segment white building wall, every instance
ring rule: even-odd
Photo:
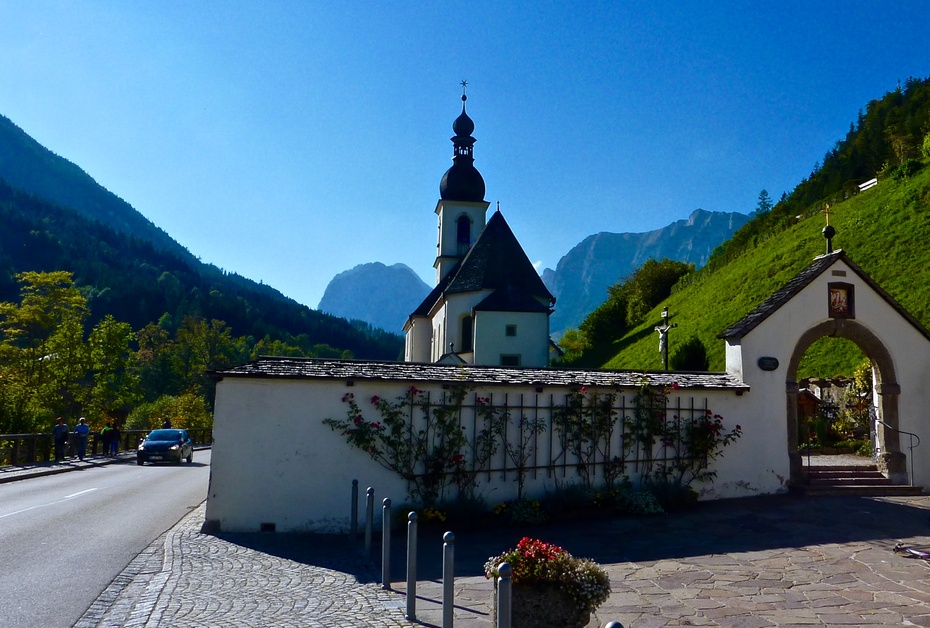
[[[430,352],[432,341],[432,328],[430,320],[424,317],[415,317],[411,321],[405,335],[405,361],[410,362],[430,362]]]
[[[384,496],[399,505],[407,501],[407,485],[398,475],[381,467],[365,453],[348,445],[344,436],[323,423],[324,418],[344,419],[349,406],[341,400],[346,393],[352,393],[367,420],[376,420],[378,415],[369,401],[373,395],[394,401],[412,384],[441,396],[441,385],[422,382],[355,382],[353,386],[338,380],[235,378],[222,379],[217,386],[212,463],[206,518],[225,531],[258,531],[262,524],[274,524],[276,531],[304,531],[327,532],[345,531],[349,528],[352,479],[359,480],[359,518],[364,520],[364,497],[367,486],[374,487],[378,515]],[[739,397],[732,391],[679,390],[673,394],[672,403],[703,405],[705,398],[710,409],[723,416],[727,430],[742,422],[744,436],[725,450],[725,456],[714,466],[720,471],[716,483],[697,487],[703,499],[745,496],[784,490],[783,481],[775,474],[759,466],[759,453],[771,445],[765,430],[752,424],[746,396]],[[570,389],[548,385],[542,394],[529,387],[489,386],[475,392],[499,401],[508,395],[508,406],[516,408],[552,398],[558,406]],[[572,463],[549,474],[542,470],[527,478],[526,494],[533,498],[577,480]],[[495,472],[489,481],[485,476],[477,493],[493,504],[516,498],[515,474],[512,470],[506,478]],[[543,438],[558,438],[552,429]],[[466,420],[465,427],[471,437],[471,426]],[[635,389],[621,392],[631,396]]]
[[[898,402],[900,429],[918,434],[924,442],[930,444],[930,414],[926,410],[930,405],[930,342],[840,259],[787,303],[773,313],[740,340],[731,340],[727,352],[727,372],[741,377],[752,389],[745,397],[753,399],[753,420],[768,426],[766,430],[778,445],[787,439],[786,402],[786,381],[795,379],[796,373],[787,373],[788,364],[801,336],[815,326],[829,320],[828,283],[843,282],[854,285],[855,320],[878,338],[890,353],[901,392]],[[930,456],[916,449],[914,459],[915,484],[930,487]],[[763,356],[774,357],[780,362],[777,370],[768,372],[758,367],[758,359]],[[906,438],[901,440],[901,451],[908,455]],[[837,275],[835,271],[845,272],[845,276]],[[759,452],[763,459],[769,457],[763,452]]]
[[[470,235],[470,244],[474,243],[486,224],[486,212],[489,206],[487,202],[472,202],[439,200],[435,211],[439,218],[438,228],[437,257],[434,265],[437,271],[436,284],[445,276],[458,260],[465,256],[458,250],[457,231],[457,223],[460,216],[464,215],[468,216],[471,222]]]
[[[547,313],[505,312],[481,311],[475,315],[475,364],[501,365],[501,355],[520,355],[520,366],[529,367],[549,366],[549,317]],[[507,325],[516,325],[516,336],[506,336]]]

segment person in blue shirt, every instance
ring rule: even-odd
[[[85,456],[89,433],[90,433],[90,429],[86,422],[85,418],[81,417],[78,424],[75,428],[74,432],[77,436],[77,451],[79,460],[83,461]]]
[[[58,417],[52,431],[53,437],[55,456],[55,461],[60,462],[64,459],[66,451],[69,433],[69,426],[64,422],[62,417]]]

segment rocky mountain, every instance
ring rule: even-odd
[[[330,281],[318,306],[321,311],[345,318],[363,321],[392,333],[401,333],[408,316],[428,294],[431,288],[409,267],[400,263],[388,266],[379,262],[360,265],[338,274]]]
[[[607,288],[626,277],[649,259],[670,259],[702,266],[707,262],[714,248],[730,238],[751,216],[738,213],[712,212],[697,208],[687,219],[674,222],[663,228],[643,233],[614,233],[602,232],[588,237],[569,251],[559,262],[555,270],[545,269],[541,277],[548,288],[557,297],[556,308],[550,320],[550,328],[553,336],[558,337],[565,329],[577,327],[587,315],[607,299]]]
[[[713,250],[749,220],[749,216],[737,213],[710,212],[698,208],[685,220],[680,220],[660,229],[644,233],[601,233],[587,237],[559,261],[556,270],[546,269],[541,275],[548,288],[557,298],[556,309],[551,320],[552,335],[557,338],[567,327],[576,327],[584,318],[607,298],[607,287],[616,283],[634,271],[647,260],[667,258],[703,266]],[[334,277],[327,287],[317,309],[334,315],[365,322],[393,333],[400,333],[408,316],[431,290],[408,265],[398,264],[389,267],[377,262],[357,266]]]

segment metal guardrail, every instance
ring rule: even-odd
[[[0,466],[31,464],[54,460],[54,446],[52,434],[48,433],[36,434],[12,434],[0,435]],[[135,450],[139,443],[150,430],[120,430],[119,451]],[[212,445],[212,429],[186,429],[195,446]],[[103,440],[99,432],[91,432],[88,437],[87,448],[87,455],[101,455],[105,453]],[[71,433],[66,455],[71,456],[76,455],[77,447],[77,437]]]
[[[880,419],[874,418],[875,422],[883,425],[890,430],[909,436],[908,457],[910,464],[910,471],[908,479],[910,486],[914,486],[914,458],[913,451],[920,443],[920,439],[918,435],[913,433],[902,430],[891,425]]]

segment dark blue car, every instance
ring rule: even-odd
[[[146,462],[170,462],[174,464],[180,464],[183,458],[190,464],[193,460],[193,443],[185,429],[157,429],[149,433],[137,449],[137,464],[141,466]]]

